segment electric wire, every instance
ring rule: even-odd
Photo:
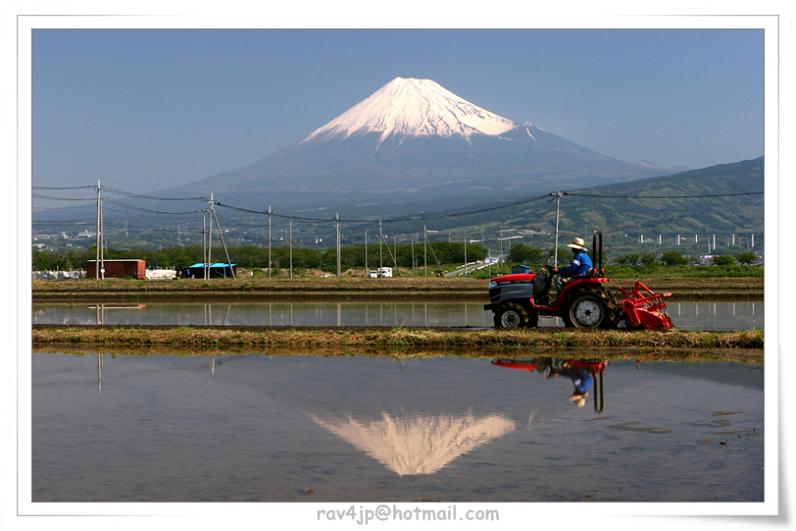
[[[204,196],[180,197],[168,197],[153,195],[136,193],[105,185],[101,188],[123,196],[145,199],[167,201],[206,201],[209,199]]]
[[[102,200],[107,200],[115,205],[139,212],[163,215],[190,215],[199,213],[201,209],[196,209],[188,211],[172,212],[174,211],[160,211],[128,204],[115,198],[106,196]]]
[[[52,196],[34,193],[32,195],[33,198],[42,199],[52,200],[67,201],[81,201],[85,202],[94,200],[97,198],[71,198]]]
[[[761,195],[765,192],[760,191],[756,192],[744,192],[732,193],[710,194],[697,194],[675,195],[643,195],[621,194],[593,194],[577,192],[562,192],[562,195],[569,196],[575,196],[595,198],[613,198],[636,199],[679,199],[702,198],[708,198],[731,197],[742,196]]]

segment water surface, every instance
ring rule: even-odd
[[[445,358],[395,360],[387,357],[251,356],[133,356],[33,354],[33,497],[35,501],[321,501],[333,500],[548,501],[758,501],[763,499],[763,398],[762,367],[728,363],[610,363],[603,368],[601,401],[598,368],[576,367],[571,360],[528,357],[524,366],[500,367],[489,359]],[[587,393],[581,400],[576,384],[586,381]]]
[[[98,324],[229,325],[253,326],[391,326],[474,327],[491,327],[493,316],[491,311],[484,311],[482,303],[446,302],[423,302],[367,303],[363,302],[277,303],[270,302],[248,303],[214,303],[78,304],[33,304],[33,324]],[[738,330],[764,327],[763,303],[745,301],[723,302],[673,302],[669,304],[669,314],[676,327],[687,330]],[[540,326],[564,326],[559,318],[542,318],[539,322]]]

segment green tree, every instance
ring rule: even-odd
[[[736,255],[737,261],[742,264],[749,265],[756,263],[756,257],[754,253],[750,252],[741,252]]]
[[[617,258],[615,263],[622,265],[638,265],[641,255],[638,253],[629,253],[624,255]]]
[[[688,264],[688,258],[681,253],[677,251],[667,251],[661,256],[661,261],[664,265],[671,266],[684,265]]]
[[[715,265],[720,266],[728,266],[736,264],[736,258],[731,255],[722,255],[720,256],[716,256],[713,261]]]
[[[657,261],[657,257],[652,253],[642,253],[639,258],[639,263],[643,266],[649,266],[654,265]]]
[[[545,259],[545,253],[540,249],[534,248],[522,243],[516,243],[512,245],[509,255],[509,260],[513,262],[522,262],[528,264],[537,264],[542,263]]]

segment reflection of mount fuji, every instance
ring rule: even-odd
[[[378,461],[399,476],[410,475],[426,475],[435,473],[457,458],[514,430],[515,422],[501,415],[475,416],[471,413],[460,417],[451,415],[395,417],[382,410],[382,419],[362,422],[351,417],[331,417],[324,419],[311,415],[313,421]]]

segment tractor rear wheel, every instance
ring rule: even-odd
[[[603,326],[610,322],[607,305],[603,299],[596,294],[588,293],[584,293],[573,298],[564,316],[564,320],[567,325],[578,328],[597,328]]]
[[[527,308],[518,303],[504,303],[494,314],[494,324],[495,328],[506,328],[508,329],[532,326],[536,326],[538,319],[536,312],[529,312]]]

